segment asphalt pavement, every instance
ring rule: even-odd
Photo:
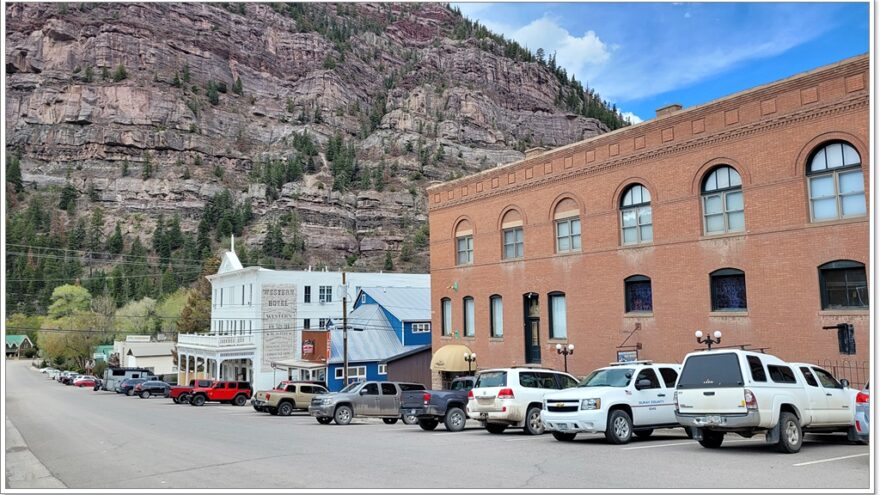
[[[729,434],[720,450],[708,450],[686,437],[681,429],[658,430],[649,439],[636,439],[628,445],[609,445],[601,435],[579,435],[574,442],[558,442],[550,435],[533,437],[514,430],[491,436],[474,423],[461,433],[447,433],[441,425],[433,433],[402,424],[386,425],[380,420],[356,419],[350,426],[320,425],[303,411],[287,418],[258,413],[251,408],[209,403],[202,407],[175,404],[168,398],[145,399],[65,386],[48,379],[24,361],[7,361],[5,374],[6,414],[30,451],[52,476],[70,488],[208,488],[411,488],[632,489],[688,488],[699,489],[869,489],[871,455],[869,446],[849,444],[843,435],[808,435],[800,454],[783,455],[763,443],[763,436],[748,439]]]

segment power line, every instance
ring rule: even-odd
[[[176,263],[151,263],[145,255],[142,261],[118,260],[110,259],[106,260],[100,259],[87,259],[88,263],[102,262],[115,265],[135,265],[153,267],[187,267],[195,269],[202,269],[205,267],[200,264]],[[23,256],[31,258],[46,259],[51,259],[69,261],[77,260],[81,262],[81,258],[77,258],[72,256],[54,254],[34,253],[19,251],[11,251],[7,250],[5,255],[19,256]]]
[[[64,248],[42,247],[11,243],[5,245],[22,248],[36,249],[67,252],[82,253],[89,255],[95,254],[108,255],[115,257],[131,257],[140,258],[144,256],[138,255],[126,254],[122,253],[116,254],[105,251],[79,250]],[[207,260],[190,259],[167,257],[155,257],[159,260],[170,260],[184,262],[190,262],[202,264]]]

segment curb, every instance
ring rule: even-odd
[[[5,419],[6,437],[5,456],[6,460],[5,473],[5,485],[7,489],[60,488],[68,488],[65,484],[56,478],[52,474],[40,460],[33,455],[20,433],[8,417]]]

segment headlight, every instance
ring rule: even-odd
[[[333,399],[327,398],[323,399],[322,400],[322,405],[330,405],[333,401]]]
[[[601,400],[597,398],[592,398],[590,399],[583,399],[581,402],[581,410],[595,410],[600,409],[601,405]]]

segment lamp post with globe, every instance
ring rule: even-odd
[[[704,339],[703,336],[703,331],[697,330],[694,334],[699,345],[700,344],[706,344],[710,351],[713,344],[720,344],[722,335],[721,331],[716,330],[711,336],[707,335]],[[714,339],[712,338],[714,335]]]
[[[564,369],[567,373],[567,356],[573,354],[575,346],[571,344],[566,345],[558,344],[556,346],[557,353],[563,355],[564,359]]]

